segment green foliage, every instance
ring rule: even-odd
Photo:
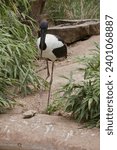
[[[32,32],[30,26],[23,24],[21,20],[26,17],[25,12],[27,13],[29,8],[29,5],[28,0],[22,0],[24,1],[18,0],[19,1],[10,0],[6,1],[4,0],[0,0],[0,109],[1,111],[1,107],[6,108],[11,107],[12,102],[12,98],[14,95],[13,93],[21,92],[21,94],[25,95],[30,93],[33,89],[36,90],[40,88],[40,87],[44,85],[44,81],[38,76],[37,75],[34,70],[35,70],[34,62],[36,58],[35,56],[37,55],[35,44],[35,40],[32,34]],[[13,86],[15,89],[14,91],[10,90]],[[18,7],[21,6],[21,8]],[[22,8],[22,13],[21,11]]]
[[[86,19],[99,18],[100,6],[100,1],[98,0],[73,0],[75,1],[71,0],[50,0],[46,2],[45,12],[49,12],[49,15],[56,19],[60,18],[65,19],[63,18],[72,19]]]
[[[53,100],[52,104],[49,105],[46,110],[46,113],[49,114],[49,115],[54,113],[54,112],[62,110],[64,105],[64,101],[63,101],[59,99],[57,99],[57,96],[54,101]],[[58,98],[59,98],[59,97],[58,96]]]
[[[82,83],[76,83],[78,82],[74,80],[72,76],[73,75],[72,72],[70,78],[66,77],[63,77],[69,81],[64,85],[61,88],[58,92],[59,94],[59,101],[58,99],[56,103],[58,103],[62,101],[64,102],[64,106],[63,104],[60,106],[64,107],[65,111],[68,112],[72,113],[73,118],[79,122],[86,122],[91,126],[95,126],[99,127],[100,113],[100,75],[99,71],[100,67],[100,60],[99,47],[100,46],[96,45],[97,49],[92,55],[91,57],[86,57],[78,59],[78,62],[82,63],[86,66],[82,68],[79,69],[83,71],[84,71],[84,81],[80,82]],[[52,108],[51,109],[52,111]]]
[[[3,76],[5,74],[0,74],[0,113],[4,112],[4,110],[8,108],[12,108],[15,104],[15,102],[11,97],[11,93],[10,95],[9,89],[6,88],[6,86],[12,86],[12,84],[16,81],[14,79],[6,78]]]

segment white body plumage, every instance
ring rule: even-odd
[[[42,51],[42,57],[45,58],[50,59],[48,60],[55,61],[59,59],[59,57],[58,59],[56,55],[55,57],[55,54],[53,52],[54,49],[60,48],[64,46],[64,43],[58,39],[55,35],[50,34],[46,34],[45,40],[46,48],[46,49]],[[41,50],[39,44],[40,46],[40,42],[41,38],[39,37],[37,40],[37,45],[39,52],[39,56],[41,54]]]

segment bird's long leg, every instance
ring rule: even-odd
[[[48,60],[46,59],[47,71],[47,75],[46,79],[50,76],[49,67]]]
[[[51,87],[53,80],[53,74],[54,66],[54,62],[52,62],[52,65],[51,76],[49,88],[48,96],[48,100],[47,107],[49,104],[51,91]]]

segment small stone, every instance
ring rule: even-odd
[[[37,111],[33,110],[29,110],[23,113],[23,117],[24,119],[29,118],[31,118],[36,115]]]

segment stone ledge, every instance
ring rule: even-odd
[[[14,115],[0,115],[0,150],[29,150],[99,150],[99,130],[97,129],[82,129],[82,126],[72,121],[59,116],[50,116],[42,114],[38,114],[32,118],[28,119],[23,119],[22,117],[24,116],[16,114]]]

